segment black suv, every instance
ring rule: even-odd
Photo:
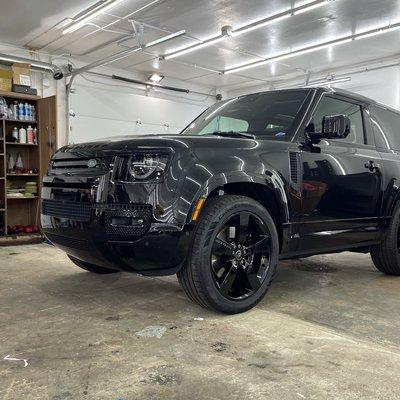
[[[369,99],[343,91],[319,88],[307,88],[252,94],[217,103],[203,113],[178,135],[129,136],[64,147],[55,154],[43,182],[41,217],[44,233],[53,244],[65,251],[74,263],[85,270],[101,274],[123,271],[149,275],[177,275],[180,283],[189,297],[200,305],[227,313],[237,313],[250,309],[262,299],[273,279],[278,260],[351,250],[371,254],[375,267],[387,274],[400,275],[399,232],[400,114]]]

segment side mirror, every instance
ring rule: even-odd
[[[323,139],[345,139],[349,135],[351,126],[350,119],[345,115],[333,115],[323,117],[322,128],[322,132],[313,132],[314,124],[310,124],[306,129],[306,134],[311,142],[312,143],[317,143]]]
[[[335,115],[331,116],[325,116],[323,119],[323,124],[322,133],[324,138],[333,139],[345,139],[349,135],[350,131],[350,125],[351,127],[350,119],[345,115]]]

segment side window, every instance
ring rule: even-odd
[[[314,114],[312,121],[314,125],[315,132],[322,132],[322,122],[324,116],[342,114],[349,117],[351,124],[351,131],[347,138],[339,141],[344,142],[358,144],[365,144],[365,138],[362,113],[362,109],[359,105],[325,96],[321,100]]]
[[[389,148],[395,150],[400,150],[400,115],[392,111],[384,109],[379,107],[373,106],[370,110],[370,117],[377,147],[385,149]]]
[[[212,133],[217,131],[226,132],[232,131],[247,132],[249,125],[247,121],[230,117],[218,116],[213,119],[207,126],[203,128],[199,135],[204,135]]]

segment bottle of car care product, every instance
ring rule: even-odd
[[[34,142],[34,135],[33,128],[29,125],[27,129],[27,143],[29,144],[33,144]]]
[[[12,132],[11,141],[12,142],[18,142],[19,140],[19,135],[18,128],[16,127],[14,127]]]
[[[18,119],[20,120],[24,120],[24,105],[21,103],[19,103],[18,108]]]
[[[34,139],[34,144],[37,144],[38,142],[38,133],[37,128],[34,128],[33,133],[34,138],[33,141]]]
[[[25,103],[24,108],[24,120],[29,121],[30,109],[29,104],[27,103]]]
[[[19,143],[24,144],[28,143],[27,142],[27,133],[26,131],[22,126],[19,130]]]

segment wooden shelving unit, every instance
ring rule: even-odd
[[[41,241],[42,234],[23,233],[16,235],[7,231],[7,226],[22,225],[36,225],[40,227],[40,199],[41,179],[45,173],[51,157],[57,147],[56,100],[55,96],[43,98],[26,94],[21,94],[10,92],[0,91],[0,97],[4,97],[9,106],[15,101],[35,105],[37,121],[24,121],[12,119],[0,119],[0,246],[5,245],[24,244]],[[14,127],[20,128],[22,126],[26,128],[29,124],[38,130],[38,144],[22,144],[9,141]],[[26,182],[34,182],[38,183],[38,195],[33,197],[13,197],[7,198],[6,189],[7,182],[11,183],[14,188],[24,187]],[[38,169],[32,174],[11,173],[7,170],[8,158],[11,153],[16,157],[18,153],[21,155],[25,168]]]
[[[7,227],[17,225],[34,225],[39,226],[39,199],[38,195],[31,197],[7,197],[6,188],[6,182],[10,182],[13,188],[23,188],[26,182],[32,181],[36,181],[40,191],[41,163],[41,153],[39,144],[23,144],[10,142],[11,133],[13,128],[28,127],[30,124],[33,128],[38,127],[38,121],[26,121],[2,118],[0,121],[0,244],[8,244],[11,240],[15,245],[21,237],[22,242],[26,242],[28,238],[32,241],[41,240],[41,234],[23,233],[18,235],[12,234],[8,231]],[[9,105],[15,101],[22,102],[34,105],[37,112],[39,98],[41,97],[0,91],[0,97],[4,97]],[[33,169],[37,169],[38,173],[31,174],[13,173],[8,171],[8,159],[11,153],[16,161],[17,155],[21,155],[25,168]],[[38,143],[41,143],[40,131],[38,131]]]

